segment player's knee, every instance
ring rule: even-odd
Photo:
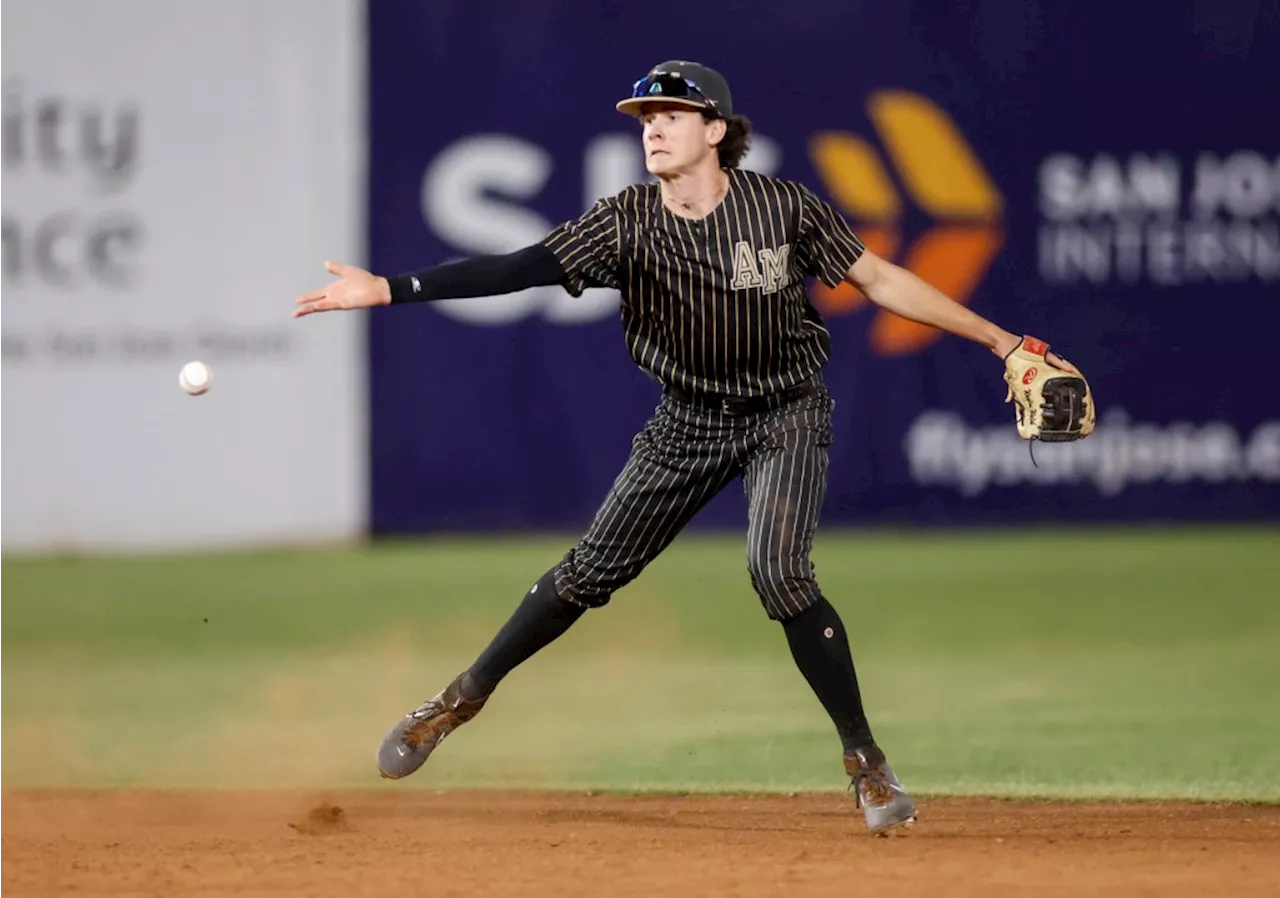
[[[782,559],[754,555],[749,559],[748,570],[752,585],[771,618],[782,620],[810,606],[819,592],[811,570],[797,570]]]
[[[556,590],[562,599],[589,608],[598,608],[608,604],[613,594],[633,578],[587,553],[575,548],[567,553],[556,571]]]
[[[753,587],[763,600],[779,597],[790,591],[793,585],[783,566],[775,559],[764,556],[753,556],[748,562],[748,571]]]

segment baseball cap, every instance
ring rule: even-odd
[[[663,101],[705,110],[711,114],[722,117],[733,115],[732,99],[729,87],[723,76],[713,69],[695,62],[683,60],[671,60],[655,66],[633,85],[631,96],[618,102],[615,107],[621,112],[635,116],[645,102]]]

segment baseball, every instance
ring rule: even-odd
[[[209,389],[213,377],[211,369],[205,363],[198,361],[192,361],[184,365],[180,372],[179,381],[181,388],[190,395],[201,395]]]

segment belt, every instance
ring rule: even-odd
[[[807,382],[776,392],[759,396],[739,397],[710,393],[689,391],[673,385],[665,389],[666,395],[682,403],[702,409],[717,411],[736,416],[743,416],[771,410],[782,406],[801,398],[813,395],[816,391],[814,383]]]

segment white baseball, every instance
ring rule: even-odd
[[[180,372],[179,381],[181,388],[190,395],[201,395],[210,388],[213,377],[212,372],[208,365],[199,361],[191,361],[184,365]]]

